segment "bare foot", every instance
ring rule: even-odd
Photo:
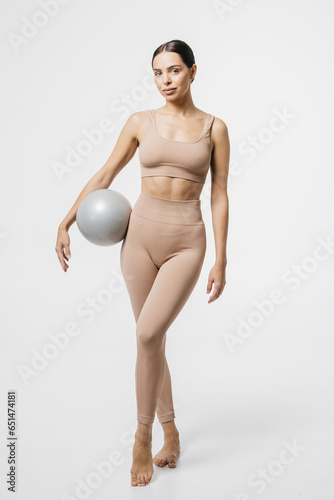
[[[180,447],[179,434],[173,420],[169,422],[162,424],[164,431],[164,444],[161,450],[155,455],[153,459],[153,463],[158,466],[163,467],[168,464],[170,468],[176,468],[177,459],[180,453]]]
[[[158,466],[163,467],[167,464],[171,468],[176,468],[176,461],[180,453],[180,444],[178,439],[173,441],[165,441],[165,442],[161,450],[155,455],[152,462]]]
[[[130,471],[131,475],[131,486],[144,486],[149,483],[153,474],[153,469],[152,454],[151,450],[152,446],[152,436],[151,431],[152,425],[149,426],[138,422],[138,427],[135,436],[135,442],[133,448],[133,463]]]

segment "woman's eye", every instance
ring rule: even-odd
[[[161,73],[162,72],[157,72],[156,71],[155,76],[159,76]],[[177,73],[180,71],[176,69],[172,69],[172,71],[175,71]]]

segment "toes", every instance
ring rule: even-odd
[[[140,486],[144,486],[146,485],[146,481],[144,476],[140,476],[140,479],[138,485]]]
[[[140,476],[138,476],[137,482],[137,486],[142,486],[143,484],[142,477]]]
[[[176,457],[175,455],[171,455],[171,456],[167,458],[168,466],[172,468],[176,467]]]
[[[152,475],[149,475],[145,476],[145,483],[148,484],[150,482]]]
[[[177,455],[173,454],[169,455],[166,457],[160,458],[157,453],[157,455],[154,456],[153,461],[153,462],[156,466],[163,467],[167,465],[172,468],[175,468],[177,464],[176,463]]]
[[[131,476],[131,485],[134,486],[144,486],[149,483],[147,482],[145,477],[143,476],[137,475],[133,473]]]

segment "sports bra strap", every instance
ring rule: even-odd
[[[154,121],[153,110],[149,109],[147,109],[146,111],[146,115],[149,123],[154,129]]]
[[[203,130],[202,137],[206,136],[210,136],[210,133],[211,127],[215,118],[215,116],[211,114],[208,114],[205,125]]]

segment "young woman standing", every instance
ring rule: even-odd
[[[202,217],[200,196],[208,171],[211,166],[211,206],[216,258],[208,276],[207,293],[215,288],[207,303],[213,302],[221,295],[226,283],[225,273],[227,262],[226,250],[229,208],[227,190],[230,150],[228,131],[224,121],[195,107],[191,94],[191,88],[197,69],[192,49],[184,41],[172,40],[157,47],[152,58],[152,67],[157,88],[167,101],[160,109],[135,112],[129,117],[107,162],[92,178],[83,189],[71,210],[59,226],[56,249],[63,271],[67,271],[70,252],[69,228],[76,218],[76,212],[82,200],[94,190],[109,187],[116,176],[133,157],[138,146],[141,172],[141,192],[131,212],[127,231],[120,250],[120,263],[136,322],[137,357],[136,368],[137,429],[133,449],[133,460],[131,472],[131,486],[144,486],[150,482],[153,472],[153,465],[175,467],[180,451],[179,433],[176,427],[173,404],[171,378],[165,354],[166,333],[190,296],[199,278],[206,251],[206,231]],[[152,429],[155,413],[164,430],[164,447],[152,458]]]

